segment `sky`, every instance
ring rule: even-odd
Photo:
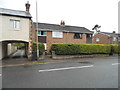
[[[105,32],[110,32],[114,31],[118,32],[118,4],[119,0],[37,0],[38,8],[38,22],[45,23],[56,24],[60,24],[61,20],[64,20],[66,25],[76,26],[85,27],[90,30],[97,24],[101,26],[100,31]],[[19,10],[25,11],[25,4],[27,1],[31,4],[30,11],[31,14],[33,18],[32,19],[35,23],[36,19],[36,0],[4,0],[0,0],[0,8],[6,8],[10,9]]]

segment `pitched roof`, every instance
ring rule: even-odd
[[[73,26],[69,26],[67,25],[63,26],[55,24],[42,23],[38,23],[38,29],[41,30],[41,29],[44,30],[51,31],[56,30],[66,32],[74,32],[78,33],[76,32],[83,33],[88,33],[93,34],[93,32],[84,27]],[[34,21],[34,25],[36,28],[36,24]]]
[[[29,12],[24,11],[14,10],[2,8],[0,8],[0,15],[4,15],[13,16],[23,17],[27,18],[31,18],[32,17]]]
[[[99,32],[105,34],[111,37],[120,37],[120,34],[119,33],[115,33],[103,32]]]

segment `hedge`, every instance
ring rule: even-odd
[[[43,43],[38,43],[39,51],[40,56],[42,53],[43,55],[44,50],[45,52],[45,47]],[[35,41],[33,44],[33,51],[37,51],[37,43]]]
[[[69,44],[59,43],[55,43],[57,44],[52,44],[51,51],[55,51],[55,54],[62,55],[70,55],[85,54],[103,54],[118,53],[119,52],[120,54],[120,49],[119,47],[119,51],[117,47],[119,46],[120,47],[119,45],[115,45],[101,44]]]
[[[112,47],[111,52],[114,54],[120,54],[120,45],[114,45],[114,44],[110,46]]]

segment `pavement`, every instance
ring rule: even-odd
[[[64,59],[55,60],[49,57],[52,57],[49,55],[46,56],[44,60],[35,61],[31,61],[27,59],[24,55],[24,50],[18,50],[18,51],[6,58],[1,61],[3,62],[0,62],[0,67],[9,67],[20,66],[29,65],[44,64],[54,63],[67,62],[72,62],[79,61],[83,62],[86,60],[83,58],[78,58]],[[96,57],[99,58],[101,57]]]
[[[24,50],[17,50],[17,51],[8,57],[3,59],[0,65],[0,67],[9,67],[20,66],[29,65],[42,64],[55,63],[61,62],[65,62],[70,61],[70,59],[62,60],[52,60],[54,59],[50,58],[50,55],[47,55],[44,60],[35,61],[31,61],[26,58],[24,54]]]
[[[52,57],[51,59],[49,55],[47,56],[46,57],[44,60],[35,61],[31,61],[26,58],[23,53],[24,53],[23,50],[18,50],[18,51],[8,57],[3,59],[1,62],[0,67],[11,67],[18,66],[29,65],[42,64],[55,63],[61,62],[65,62],[68,60],[53,60]]]

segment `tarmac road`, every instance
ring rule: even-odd
[[[9,67],[3,67],[2,70],[2,84],[3,88],[118,88],[118,65],[119,67],[118,57],[114,56],[110,57],[106,57],[92,58],[79,58],[73,59],[68,62],[55,63],[47,64],[33,65],[27,66]]]

